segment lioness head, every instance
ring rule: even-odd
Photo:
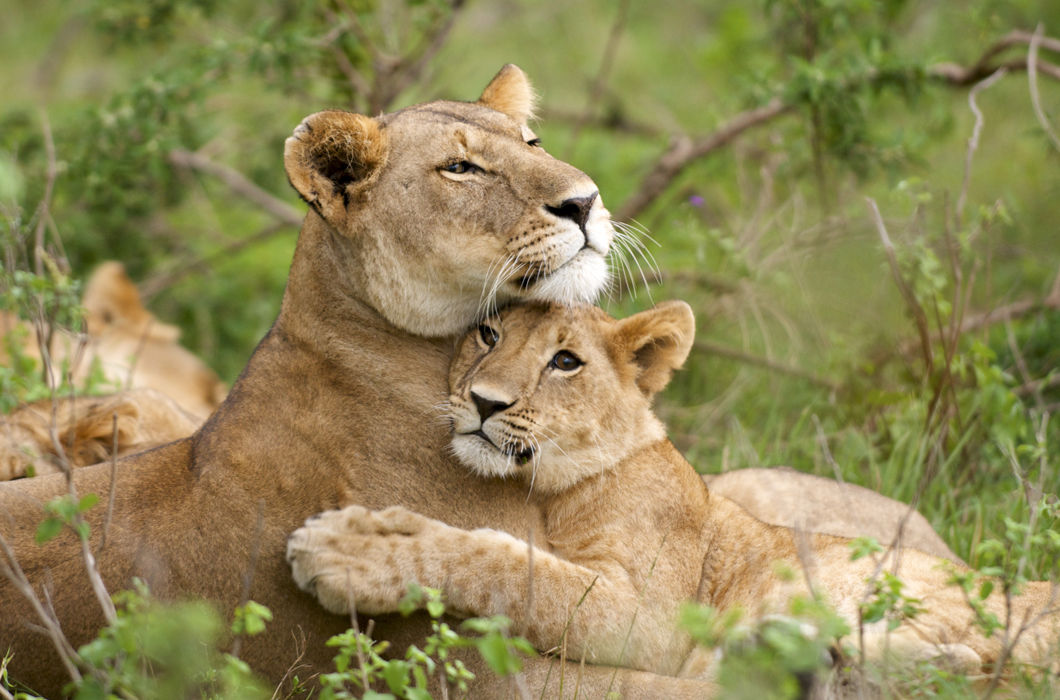
[[[373,118],[340,111],[323,111],[306,118],[285,144],[285,167],[292,185],[335,232],[349,263],[346,267],[371,305],[396,326],[419,335],[437,336],[460,332],[499,303],[515,300],[538,300],[571,303],[592,301],[608,282],[607,256],[614,232],[594,182],[577,169],[550,156],[527,124],[533,108],[533,92],[522,70],[509,64],[498,73],[476,103],[434,101]]]
[[[545,492],[560,491],[586,477],[605,470],[638,449],[665,437],[664,428],[651,411],[652,397],[668,383],[673,371],[683,364],[694,338],[694,317],[687,303],[672,300],[623,320],[615,320],[596,307],[533,304],[510,309],[489,318],[464,338],[450,367],[449,413],[453,428],[452,448],[459,460],[486,477],[523,474],[532,479],[532,487]]]

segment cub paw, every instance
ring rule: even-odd
[[[424,531],[431,520],[400,507],[394,507],[381,511],[373,511],[355,505],[339,510],[327,511],[310,518],[288,538],[286,557],[297,585],[302,589],[316,596],[325,609],[338,613],[347,613],[356,610],[367,613],[393,612],[404,595],[408,583],[416,579],[418,555],[422,549],[415,536]]]

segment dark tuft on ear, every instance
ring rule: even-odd
[[[624,350],[628,359],[636,368],[636,383],[643,393],[650,397],[662,390],[669,382],[674,371],[682,366],[694,342],[695,330],[694,314],[688,304],[682,301],[668,301],[619,322],[616,339]]]
[[[536,96],[526,75],[521,69],[513,64],[507,64],[502,68],[485,89],[479,99],[479,103],[509,116],[519,123],[524,125],[533,116],[536,100]]]
[[[388,147],[386,135],[376,120],[362,115],[340,111],[324,111],[308,116],[285,142],[284,160],[286,172],[292,185],[306,201],[333,225],[340,225],[345,219],[345,209],[351,198],[364,190],[375,178],[386,162]]]

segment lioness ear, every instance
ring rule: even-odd
[[[617,331],[617,340],[623,346],[628,357],[637,367],[636,385],[647,395],[651,396],[660,391],[667,385],[674,371],[682,366],[694,341],[695,321],[691,308],[684,301],[668,301],[620,321]]]
[[[527,76],[520,68],[513,64],[507,64],[498,73],[484,90],[478,102],[483,105],[512,117],[516,121],[521,124],[525,124],[533,115],[536,98]]]
[[[385,164],[388,152],[387,136],[376,120],[362,115],[341,111],[323,111],[311,115],[302,121],[285,143],[284,158],[286,172],[291,183],[298,193],[330,223],[338,227],[344,223],[348,203],[371,183]]]

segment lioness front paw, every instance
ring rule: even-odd
[[[418,539],[434,521],[400,507],[392,507],[378,512],[354,505],[340,510],[327,511],[311,518],[288,538],[287,557],[295,581],[300,588],[315,595],[325,608],[335,613],[348,613],[355,609],[367,613],[395,612],[410,583],[422,579],[419,567],[424,546]]]

